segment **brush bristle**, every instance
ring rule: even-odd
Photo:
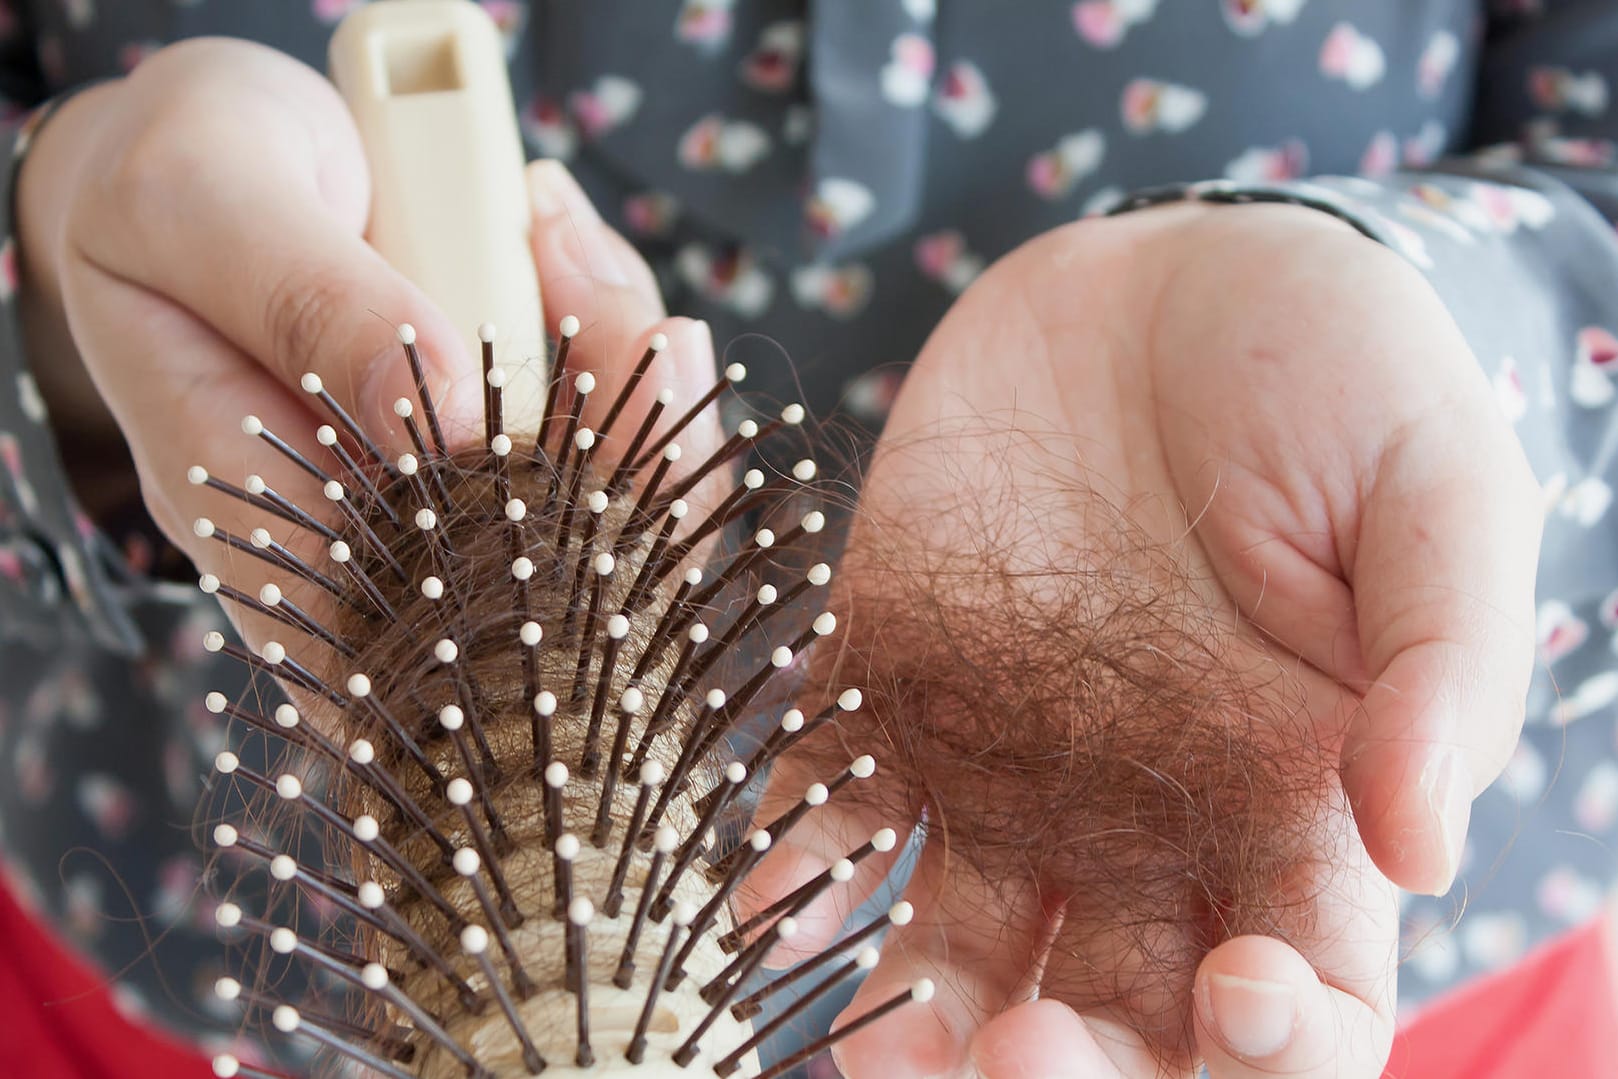
[[[780,754],[861,703],[857,689],[812,718],[790,708],[751,753],[725,763],[729,735],[788,696],[804,655],[837,621],[812,605],[831,577],[825,563],[787,574],[781,557],[823,529],[811,459],[771,477],[754,468],[704,515],[687,501],[763,438],[804,421],[797,404],[763,425],[749,419],[698,465],[677,473],[682,437],[742,372],[732,369],[683,416],[664,426],[665,391],[639,416],[627,415],[631,393],[669,343],[656,334],[596,428],[584,422],[596,377],[567,367],[578,321],[566,318],[538,435],[503,430],[503,370],[493,365],[494,327],[483,326],[485,427],[480,446],[451,453],[426,386],[413,330],[398,334],[419,393],[394,405],[414,452],[390,459],[312,376],[302,386],[331,416],[308,455],[254,416],[242,428],[315,480],[319,504],[299,506],[254,477],[241,489],[194,468],[190,480],[264,512],[264,524],[242,538],[201,517],[195,532],[240,554],[234,583],[206,574],[201,585],[276,631],[253,650],[215,635],[205,642],[279,682],[293,702],[260,706],[209,695],[208,708],[276,746],[275,765],[257,772],[234,753],[220,754],[216,789],[241,795],[241,808],[208,833],[236,874],[211,873],[224,890],[216,921],[241,962],[218,982],[221,997],[276,1033],[386,1076],[511,1076],[625,1066],[650,1075],[698,1064],[716,1074],[757,1073],[755,1048],[780,1025],[749,1029],[764,999],[836,959],[852,956],[812,996],[870,967],[865,942],[909,915],[903,904],[765,985],[753,977],[772,945],[794,933],[793,917],[864,855],[894,846],[887,829],[746,926],[734,925],[729,900],[772,844],[850,781],[871,776],[869,756],[811,788],[792,811],[734,840],[742,798]],[[705,573],[693,564],[735,521],[792,505],[797,521],[780,534],[760,528]],[[293,966],[346,993],[345,1009],[288,997]],[[261,1075],[239,1052],[216,1058],[216,1075]],[[291,923],[300,907],[321,912],[321,927]]]

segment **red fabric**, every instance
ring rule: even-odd
[[[0,1076],[33,1079],[209,1079],[213,1070],[202,1056],[153,1031],[136,1026],[117,1012],[105,987],[105,979],[63,949],[0,886],[0,1028]]]
[[[1613,932],[1606,919],[1602,919],[1546,944],[1504,972],[1460,988],[1425,1010],[1397,1039],[1384,1079],[1535,1079],[1552,1076],[1573,1079],[1618,1075],[1618,985],[1613,976]]]

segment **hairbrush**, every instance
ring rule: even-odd
[[[206,707],[264,745],[265,756],[221,752],[207,828],[216,919],[232,960],[215,991],[254,1028],[315,1049],[328,1065],[390,1076],[784,1074],[828,1045],[933,992],[925,980],[760,1072],[756,1048],[831,987],[874,966],[878,933],[911,917],[904,902],[769,980],[760,976],[767,953],[795,933],[794,915],[898,838],[886,828],[749,923],[736,926],[729,903],[773,842],[876,768],[870,756],[848,759],[777,820],[743,826],[746,794],[773,761],[863,704],[853,687],[809,713],[782,704],[807,652],[837,625],[816,603],[832,575],[826,563],[788,568],[780,553],[808,547],[826,524],[811,458],[775,475],[753,468],[707,513],[694,510],[687,496],[770,436],[803,423],[795,404],[763,423],[747,418],[697,467],[676,474],[682,434],[746,372],[733,364],[689,410],[669,418],[667,390],[640,416],[628,402],[669,342],[657,334],[595,427],[583,420],[596,377],[568,363],[579,320],[564,317],[549,371],[523,361],[543,349],[510,99],[495,29],[474,5],[453,0],[399,0],[359,10],[333,39],[333,74],[352,104],[378,178],[372,241],[455,315],[489,298],[517,327],[508,338],[480,325],[485,424],[477,445],[452,451],[427,386],[414,330],[398,326],[399,347],[418,391],[394,407],[414,452],[388,455],[312,374],[302,388],[330,419],[307,439],[247,416],[242,430],[316,481],[325,504],[307,505],[251,476],[240,487],[194,467],[191,482],[262,511],[263,525],[237,537],[198,517],[195,533],[233,550],[232,581],[204,574],[200,586],[275,632],[252,649],[212,632],[203,643],[285,688],[283,703],[209,695]],[[700,568],[703,549],[753,515],[790,521],[778,534],[761,527]],[[220,1077],[273,1075],[242,1049],[213,1058]],[[786,987],[817,986],[757,1031],[750,1022]],[[748,751],[731,755],[729,736],[767,714],[773,725]]]

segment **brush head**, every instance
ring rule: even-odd
[[[854,872],[845,858],[813,889],[737,935],[729,900],[781,834],[830,796],[825,784],[792,817],[742,834],[735,824],[749,789],[778,755],[861,701],[854,689],[813,717],[793,708],[745,758],[718,764],[732,734],[769,714],[799,676],[800,658],[838,625],[832,614],[807,606],[832,574],[824,563],[786,575],[780,563],[824,528],[811,460],[772,478],[752,468],[713,511],[694,513],[689,499],[760,438],[804,421],[797,405],[766,425],[746,419],[716,452],[677,473],[681,436],[700,408],[659,433],[656,422],[673,397],[660,393],[644,419],[624,412],[630,390],[669,341],[658,334],[603,419],[596,375],[566,367],[578,320],[564,319],[548,409],[537,433],[500,429],[502,379],[486,377],[484,444],[450,452],[429,396],[394,403],[415,452],[385,457],[311,375],[303,387],[333,411],[309,458],[254,416],[242,428],[316,477],[314,504],[236,538],[199,517],[196,535],[230,545],[242,580],[203,575],[202,586],[273,629],[255,650],[213,634],[203,643],[278,681],[291,700],[269,707],[208,696],[208,709],[273,741],[280,759],[262,772],[223,752],[216,785],[240,796],[245,806],[210,831],[217,854],[262,883],[235,896],[243,874],[212,874],[227,891],[215,919],[238,956],[228,1000],[280,1034],[388,1076],[669,1074],[756,1072],[755,1038],[740,994],[773,945],[794,935],[802,906]],[[781,533],[759,528],[705,572],[695,562],[736,520],[790,504],[798,522]],[[348,995],[344,1009],[281,997],[282,972],[297,963]],[[301,557],[299,537],[276,538],[301,522],[320,557]],[[247,1074],[239,1053],[216,1058],[215,1073]],[[293,918],[299,901],[322,911],[322,927]],[[898,837],[885,829],[860,850],[892,850]],[[399,327],[408,362],[419,371],[412,328]],[[732,365],[703,405],[744,374]],[[199,466],[192,482],[231,493]],[[868,756],[846,766],[851,776],[871,775]],[[486,360],[495,332],[483,327]]]

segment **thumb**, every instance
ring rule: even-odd
[[[1458,873],[1472,799],[1500,773],[1520,734],[1534,657],[1533,594],[1541,521],[1538,491],[1514,436],[1486,402],[1452,411],[1452,423],[1420,423],[1384,457],[1363,505],[1357,552],[1349,572],[1370,685],[1345,733],[1341,775],[1366,847],[1380,869],[1398,886],[1442,895]]]

